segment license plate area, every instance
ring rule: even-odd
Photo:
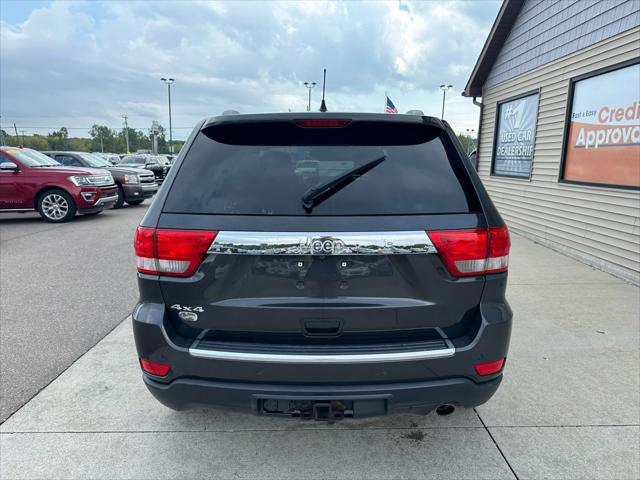
[[[303,420],[332,421],[349,418],[385,415],[387,411],[387,398],[372,398],[348,400],[308,399],[262,398],[258,400],[258,411],[260,415],[277,416],[299,418]]]

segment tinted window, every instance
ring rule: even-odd
[[[60,154],[56,154],[55,157],[56,161],[60,163],[65,166],[82,166],[82,164],[79,160],[74,157],[70,155]]]
[[[218,137],[215,133],[199,134],[183,162],[168,195],[164,210],[173,213],[288,215],[307,215],[300,201],[307,190],[323,184],[357,167],[383,156],[385,160],[315,207],[310,215],[367,215],[400,214],[465,213],[477,210],[475,194],[469,195],[462,186],[468,179],[458,158],[449,154],[438,131],[425,134],[428,127],[420,126],[419,135],[412,137],[420,143],[370,145],[376,142],[366,135],[366,145],[354,145],[359,137],[350,138],[348,130],[344,128],[337,137],[327,129],[317,133],[309,140],[293,136],[289,137],[291,145],[284,145],[283,137],[276,132],[270,137],[276,145],[252,145],[249,127],[234,126],[238,131]],[[384,141],[397,142],[397,134],[387,140],[383,134],[375,137]],[[228,144],[232,138],[241,138],[244,145]],[[262,140],[266,140],[265,129],[257,129]]]
[[[97,155],[88,153],[79,153],[78,155],[91,167],[99,168],[108,167],[112,165],[102,158]]]

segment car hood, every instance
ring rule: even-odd
[[[144,163],[135,163],[133,164],[127,164],[127,168],[143,169],[147,168],[146,169],[154,168],[153,166],[147,167],[146,168]]]
[[[136,167],[136,168],[131,169],[134,170],[136,174],[140,175],[141,174],[153,175],[153,171],[150,170],[145,168],[140,167]]]
[[[137,175],[140,174],[141,170],[140,168],[132,167],[119,167],[116,166],[107,168],[111,173],[116,174],[133,174]]]
[[[42,168],[39,170],[60,173],[71,175],[103,175],[110,174],[109,170],[96,168],[82,167],[73,167],[73,168],[61,166],[59,167],[54,167]]]

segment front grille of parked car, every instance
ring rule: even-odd
[[[141,175],[139,176],[140,180],[140,183],[143,184],[151,184],[155,182],[155,176],[153,175]]]

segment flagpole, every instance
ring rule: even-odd
[[[386,90],[385,92],[385,100],[384,104],[383,113],[386,113],[387,100],[388,96]]]

